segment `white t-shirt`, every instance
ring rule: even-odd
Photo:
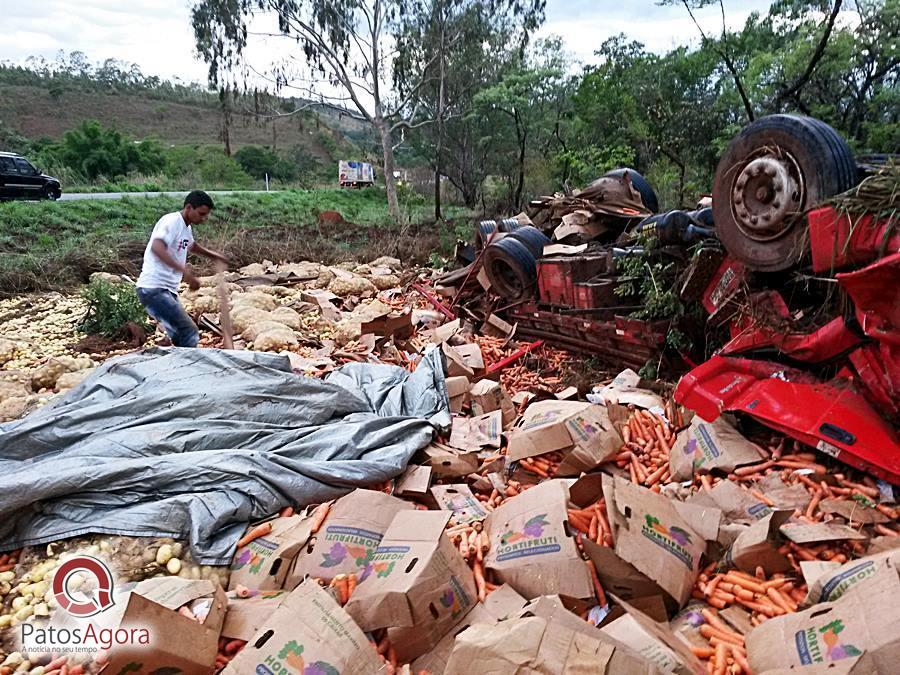
[[[187,258],[188,252],[194,240],[190,226],[185,223],[180,212],[174,212],[165,215],[158,220],[153,229],[151,236],[144,253],[141,273],[137,282],[137,288],[164,288],[176,293],[182,280],[183,272],[170,267],[157,257],[151,248],[153,241],[158,239],[164,242],[170,255],[177,261],[184,264]]]

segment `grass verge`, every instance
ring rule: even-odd
[[[427,220],[431,208],[420,197],[411,196],[402,201],[403,222],[396,222],[388,215],[384,191],[376,189],[357,191],[324,189],[273,193],[224,195],[215,198],[217,208],[195,234],[198,241],[227,253],[236,267],[266,259],[281,261],[305,259],[333,263],[349,260],[367,260],[383,255],[393,255],[412,262],[427,262],[433,250],[449,255],[457,239],[469,235],[471,214],[463,209],[446,208],[450,221],[436,224]],[[127,197],[117,200],[0,203],[0,294],[7,295],[31,291],[64,290],[85,282],[91,273],[98,271],[138,275],[146,239],[160,215],[180,209],[180,199],[165,197]],[[339,211],[348,223],[343,225],[317,225],[320,212]]]

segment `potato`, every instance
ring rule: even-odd
[[[286,328],[281,329],[273,329],[260,333],[253,342],[253,348],[257,351],[264,351],[279,352],[291,346],[297,346],[299,342],[291,330]]]
[[[64,373],[56,380],[55,390],[59,392],[73,388],[79,384],[91,374],[96,369],[94,368]]]
[[[341,297],[346,297],[352,295],[362,295],[368,293],[374,294],[378,290],[372,282],[360,276],[355,276],[347,279],[336,278],[329,284],[327,290]]]
[[[270,313],[247,305],[243,305],[234,308],[231,314],[233,328],[236,333],[241,333],[248,328],[251,324],[270,319]]]
[[[253,323],[241,333],[241,337],[248,342],[254,342],[260,334],[265,332],[282,330],[290,332],[290,327],[273,319],[265,319],[265,320]]]
[[[283,324],[293,330],[303,330],[302,319],[299,313],[288,307],[282,306],[275,309],[271,314],[272,320],[276,321]]]
[[[273,311],[278,305],[273,297],[264,293],[252,292],[236,293],[231,294],[231,302],[233,307],[244,306],[251,306],[264,311]]]

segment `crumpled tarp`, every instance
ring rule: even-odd
[[[287,357],[261,353],[199,349],[157,349],[110,360],[59,401],[19,421],[0,426],[0,551],[90,533],[189,538],[194,557],[202,564],[229,564],[234,545],[248,522],[268,516],[286,506],[316,503],[339,497],[354,488],[387,480],[401,473],[414,453],[431,442],[434,426],[450,425],[440,350],[431,350],[413,373],[387,365],[351,364],[332,373],[325,381],[293,374]]]

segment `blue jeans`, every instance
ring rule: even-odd
[[[137,288],[137,294],[140,301],[151,317],[160,323],[175,346],[180,347],[197,347],[199,340],[199,333],[196,325],[181,305],[176,294],[166,289],[160,288]]]

